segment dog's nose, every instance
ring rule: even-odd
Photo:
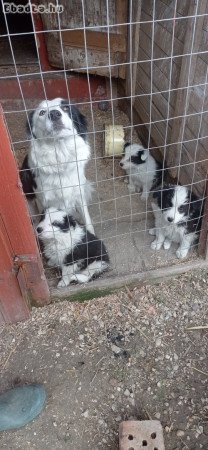
[[[61,116],[61,112],[58,110],[51,110],[49,113],[49,119],[50,117],[51,121],[55,121],[59,120]]]
[[[42,233],[43,229],[42,227],[37,227],[37,233],[40,234]]]
[[[173,222],[173,218],[169,217],[166,219],[170,222]]]
[[[121,168],[122,166],[123,168],[123,163],[122,162],[119,163]]]

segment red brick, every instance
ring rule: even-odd
[[[146,421],[126,421],[121,423],[119,427],[119,450],[165,450],[163,436],[163,432],[162,427],[160,422],[156,420],[148,420]]]

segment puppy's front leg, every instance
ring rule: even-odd
[[[191,245],[193,242],[193,236],[188,235],[183,237],[180,245],[176,252],[176,256],[180,259],[182,259],[186,257],[190,249]]]
[[[71,280],[71,278],[73,275],[78,270],[78,266],[75,262],[75,264],[68,265],[63,265],[62,268],[62,277],[57,286],[58,287],[65,287],[69,285]]]
[[[165,241],[165,237],[162,232],[161,230],[157,230],[156,233],[156,238],[151,244],[151,248],[154,250],[160,250],[162,246],[164,241]]]
[[[137,192],[136,191],[136,188],[134,184],[131,179],[131,177],[129,177],[128,189],[130,194],[133,193]]]

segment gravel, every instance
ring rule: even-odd
[[[208,321],[207,315],[208,271],[200,271],[187,274],[152,285],[143,284],[129,291],[124,289],[110,296],[82,303],[72,303],[65,301],[52,304],[46,307],[32,310],[31,318],[27,322],[1,328],[0,350],[1,354],[1,391],[22,383],[39,382],[44,383],[47,391],[47,403],[43,413],[33,422],[20,430],[2,433],[0,449],[42,450],[49,449],[90,450],[118,450],[118,429],[120,421],[131,419],[159,419],[163,426],[166,450],[199,450],[208,448],[208,401],[206,388],[208,378],[207,355],[207,344],[208,330],[204,328]],[[188,327],[202,326],[197,330],[187,330]]]

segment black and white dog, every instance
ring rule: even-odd
[[[145,149],[142,145],[136,144],[132,144],[126,143],[124,147],[125,151],[125,156],[120,160],[120,165],[127,173],[129,182],[128,187],[130,193],[139,192],[141,188],[142,190],[141,200],[147,201],[150,191],[156,187],[161,183],[162,179],[162,164],[156,161],[150,153],[148,149]]]
[[[153,249],[158,250],[163,246],[165,250],[170,248],[172,241],[179,244],[176,254],[178,258],[185,258],[187,255],[191,247],[196,241],[200,230],[203,205],[203,201],[197,198],[186,186],[174,185],[166,185],[160,190],[154,192],[153,197],[157,202],[152,202],[152,207],[155,218],[155,228],[148,231],[152,235],[156,235],[156,239],[152,242],[151,247]]]
[[[94,232],[87,205],[91,194],[91,185],[85,176],[85,167],[90,157],[90,148],[86,140],[87,125],[84,117],[75,106],[69,105],[69,101],[57,98],[53,100],[42,101],[33,113],[30,115],[28,127],[32,139],[29,153],[25,158],[20,172],[20,176],[22,183],[24,192],[27,196],[28,200],[35,198],[38,210],[41,214],[46,208],[52,207],[65,210],[72,214],[75,209],[81,210],[88,230]]]
[[[50,267],[60,267],[62,271],[62,277],[57,287],[67,286],[72,282],[84,283],[89,281],[99,275],[109,267],[109,257],[106,249],[104,243],[93,234],[87,231],[86,227],[82,226],[70,215],[63,211],[52,208],[48,208],[37,228],[38,237],[43,245],[44,254]]]

